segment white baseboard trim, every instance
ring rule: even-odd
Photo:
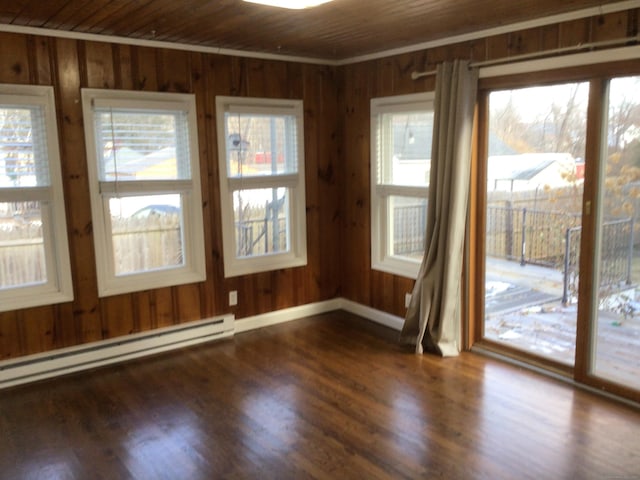
[[[343,310],[396,330],[401,330],[403,322],[401,318],[343,298],[336,298],[330,300],[308,304],[235,320],[233,315],[226,315],[130,335],[114,339],[102,341],[21,357],[0,362],[0,389],[19,385],[138,358],[219,339],[231,337],[235,334],[338,310]]]
[[[343,298],[341,300],[341,309],[353,314],[363,317],[367,319],[398,331],[402,330],[404,319],[400,317],[354,302]]]
[[[234,333],[234,316],[229,314],[221,316],[159,329],[128,335],[124,337],[81,345],[38,354],[21,357],[0,362],[0,389],[120,362],[219,339],[231,337]]]
[[[369,320],[399,331],[402,329],[404,319],[358,303],[342,298],[335,298],[335,299],[284,309],[236,320],[235,325],[235,332],[238,333],[261,328],[310,316],[317,315],[337,310],[344,310],[348,312],[365,318]]]
[[[333,311],[342,309],[342,298],[328,300],[279,310],[254,316],[242,318],[235,321],[235,332],[239,333],[287,322],[310,316],[317,315]]]

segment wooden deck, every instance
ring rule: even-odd
[[[418,356],[397,344],[397,333],[349,314],[337,312],[238,335],[231,339],[0,392],[0,477],[10,479],[129,479],[363,479],[572,479],[637,478],[640,471],[640,411],[536,374],[471,352],[447,360],[430,355]]]
[[[555,270],[527,265],[524,269],[516,263],[492,259],[488,266],[487,280],[501,279],[514,287],[507,292],[487,298],[485,305],[485,337],[493,341],[572,366],[575,359],[577,309],[575,305],[565,306],[561,303],[562,291],[561,274]],[[640,390],[640,311],[627,318],[602,309],[599,313],[594,373],[602,378]]]

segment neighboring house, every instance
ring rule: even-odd
[[[488,160],[487,179],[487,191],[520,191],[533,190],[543,187],[560,187],[569,186],[578,181],[576,177],[576,160],[568,153],[528,153],[517,155],[498,155],[490,156]]]
[[[142,158],[144,156],[131,148],[118,146],[115,149],[111,148],[106,148],[104,153],[105,159],[105,179],[112,180],[118,178],[123,180],[135,178],[135,171],[132,167],[132,164]]]
[[[171,147],[163,148],[145,155],[127,147],[118,147],[115,152],[115,157],[112,149],[107,152],[108,158],[105,164],[105,175],[108,180],[118,179],[123,181],[132,180],[152,180],[173,179],[177,178],[177,166],[175,148]],[[167,210],[180,207],[180,195],[164,195],[149,195],[128,197],[127,202],[116,202],[111,204],[111,212],[122,217],[129,217],[152,205],[158,206]]]
[[[432,146],[432,137],[430,133],[433,128],[432,122],[422,124],[414,124],[408,128],[403,124],[394,124],[394,166],[393,170],[395,182],[407,185],[412,185],[425,179],[429,181]],[[492,132],[489,133],[489,150],[493,156],[508,157],[522,157]],[[489,168],[491,169],[491,160],[491,156]]]
[[[432,139],[431,132],[433,128],[433,123],[425,123],[423,124],[414,124],[408,127],[404,124],[395,124],[393,130],[394,135],[393,170],[394,183],[405,185],[421,185],[426,179],[427,185],[429,180],[431,159]]]
[[[118,147],[115,152],[115,157],[113,149],[107,152],[107,160],[105,163],[105,176],[109,179],[120,179],[124,180],[143,179],[159,179],[176,178],[176,170],[175,149],[172,147],[167,147],[144,155],[134,150],[127,147]]]

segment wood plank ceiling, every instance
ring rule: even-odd
[[[0,0],[0,23],[16,25],[191,44],[204,46],[340,60],[479,30],[605,4],[619,2],[614,0],[451,0],[338,0],[307,10],[285,10],[235,0]]]

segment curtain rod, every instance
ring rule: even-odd
[[[640,40],[640,35],[598,42],[582,43],[573,46],[561,47],[555,49],[532,53],[523,54],[504,58],[474,62],[470,63],[468,67],[472,67],[480,68],[490,66],[502,65],[514,63],[521,61],[539,58],[550,57],[560,53],[566,53],[597,48],[629,44],[633,42],[637,44]],[[437,70],[431,70],[422,72],[414,71],[411,74],[411,78],[414,80],[424,77],[436,75]]]

